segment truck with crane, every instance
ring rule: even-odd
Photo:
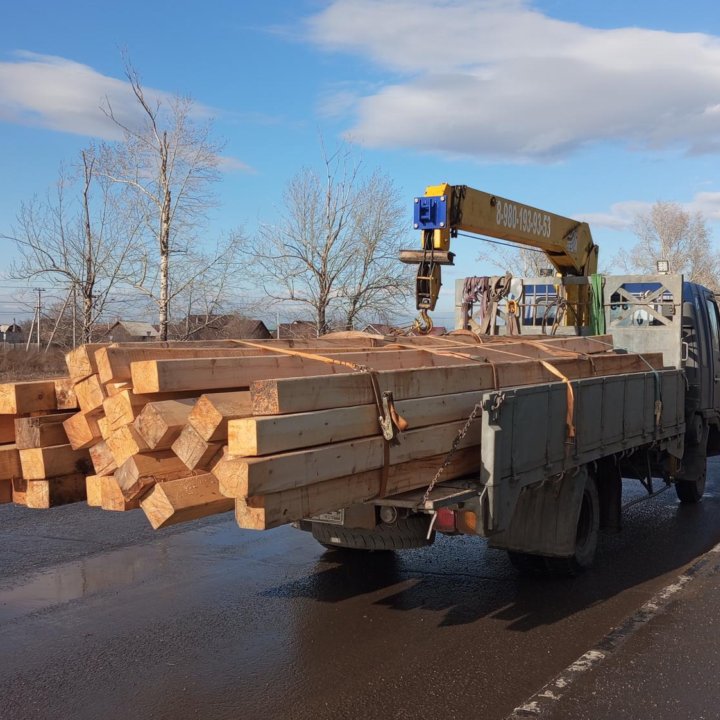
[[[443,184],[429,187],[414,203],[414,227],[421,232],[421,249],[401,251],[401,261],[418,265],[416,281],[417,331],[428,334],[441,285],[441,267],[454,264],[451,241],[460,234],[497,238],[544,252],[555,274],[537,278],[470,278],[456,282],[456,328],[487,336],[507,333],[594,336],[611,333],[615,353],[662,353],[662,370],[648,365],[648,372],[573,380],[559,376],[557,382],[487,391],[464,427],[476,421],[482,424],[478,474],[457,480],[433,483],[425,492],[409,491],[299,522],[300,528],[311,532],[324,546],[354,549],[396,549],[429,545],[438,531],[449,535],[470,534],[487,538],[491,546],[506,550],[513,564],[522,572],[576,573],[592,565],[600,530],[617,531],[621,526],[624,479],[640,481],[649,497],[673,485],[681,503],[698,503],[704,494],[707,458],[720,452],[720,315],[713,292],[676,274],[602,276],[597,274],[598,250],[587,224],[465,186]]]

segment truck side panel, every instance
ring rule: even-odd
[[[485,488],[479,533],[489,537],[509,527],[521,489],[608,456],[646,446],[681,457],[685,428],[683,372],[675,369],[647,373],[572,381],[574,409],[575,437],[570,437],[566,424],[568,389],[564,382],[486,393],[483,399],[481,481]]]

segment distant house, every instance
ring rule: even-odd
[[[14,323],[9,324],[0,324],[0,341],[9,344],[20,344],[24,342],[23,333],[21,327]]]
[[[160,335],[158,330],[154,326],[149,323],[144,322],[126,321],[119,320],[111,326],[102,339],[112,342],[136,342],[153,341],[158,340]]]
[[[313,339],[318,337],[317,326],[316,322],[297,320],[290,323],[280,323],[278,327],[278,337],[282,339]]]
[[[175,337],[185,338],[192,340],[241,339],[268,339],[272,337],[271,333],[261,320],[245,318],[234,314],[224,314],[222,315],[190,315],[182,321],[173,325],[171,334]]]

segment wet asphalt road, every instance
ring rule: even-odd
[[[440,538],[432,548],[398,554],[362,556],[349,563],[339,552],[327,552],[308,535],[287,527],[266,533],[241,532],[227,515],[153,534],[141,513],[107,513],[78,504],[42,512],[0,505],[0,716],[5,720],[44,718],[307,719],[503,718],[680,573],[686,565],[720,541],[720,464],[712,462],[707,496],[698,507],[680,507],[672,490],[628,510],[623,534],[604,538],[593,571],[579,578],[553,581],[520,579],[503,554],[475,538]]]

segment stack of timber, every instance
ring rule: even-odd
[[[79,410],[61,421],[70,451],[92,463],[84,479],[88,504],[119,511],[141,508],[154,528],[233,510],[241,528],[265,529],[389,494],[427,486],[483,391],[589,377],[662,369],[661,355],[615,354],[610,336],[586,337],[527,336],[479,338],[466,332],[442,337],[387,337],[358,333],[341,333],[312,340],[232,341],[86,345],[68,354],[67,364]],[[472,425],[444,473],[443,480],[479,473],[480,422]],[[386,447],[378,420],[378,396],[390,391],[402,426],[395,443]],[[72,477],[68,450],[39,453],[28,465],[29,474],[60,472]]]
[[[0,384],[0,503],[14,502],[33,508],[45,508],[66,502],[84,499],[84,475],[85,467],[70,447],[63,423],[73,415],[72,410],[77,406],[71,378],[50,378],[39,380]]]

